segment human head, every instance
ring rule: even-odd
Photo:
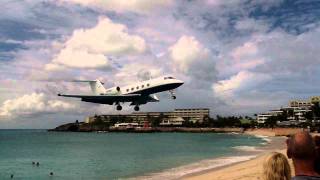
[[[263,164],[263,179],[266,180],[291,180],[291,171],[290,166],[286,157],[286,156],[280,153],[274,152],[273,152],[267,156]]]
[[[293,159],[300,160],[313,160],[316,154],[316,150],[314,141],[311,135],[307,132],[300,132],[290,137],[287,141],[287,153],[288,157]]]

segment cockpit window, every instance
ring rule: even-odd
[[[171,79],[176,79],[173,77],[164,77],[164,80]]]

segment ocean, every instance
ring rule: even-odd
[[[65,132],[48,132],[45,130],[0,130],[0,179],[9,179],[12,173],[15,179],[30,179],[34,180],[41,179],[121,179],[172,179],[180,177],[186,174],[235,162],[252,158],[252,154],[244,153],[248,150],[253,151],[255,147],[262,146],[267,140],[254,136],[235,134],[205,133],[120,133],[87,133]],[[33,165],[32,162],[40,162],[39,166]],[[53,171],[53,176],[48,175]]]

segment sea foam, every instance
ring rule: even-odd
[[[262,151],[258,149],[254,146],[236,146],[232,148],[243,151]]]
[[[271,141],[271,139],[267,136],[259,135],[255,135],[255,137],[260,138],[265,142],[261,143],[263,145],[269,144]]]

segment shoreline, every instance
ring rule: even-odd
[[[263,142],[254,146],[237,146],[233,147],[235,150],[234,154],[215,158],[211,159],[207,159],[195,162],[181,166],[165,170],[157,173],[153,173],[140,176],[128,179],[150,179],[154,180],[161,179],[200,179],[216,179],[215,176],[210,176],[214,172],[224,170],[230,168],[234,166],[241,165],[248,162],[253,161],[262,157],[269,152],[276,151],[282,151],[285,147],[285,137],[275,137],[247,134],[242,135],[254,136],[263,140]],[[208,173],[210,177],[201,178],[207,175]],[[228,177],[224,179],[229,179]]]

